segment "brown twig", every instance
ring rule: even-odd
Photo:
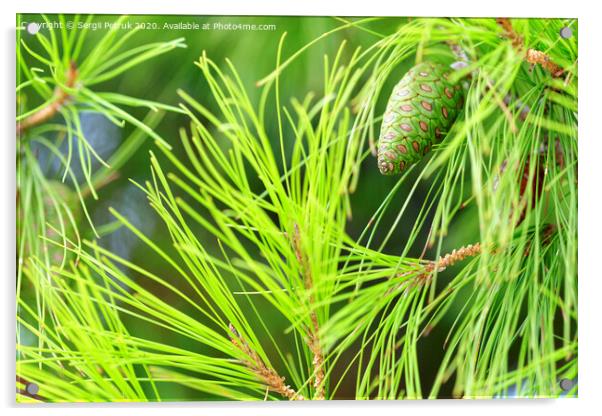
[[[244,364],[264,382],[269,389],[278,393],[290,400],[305,400],[304,396],[298,393],[288,385],[285,384],[285,378],[278,375],[278,373],[273,369],[268,367],[253,349],[251,349],[245,340],[241,336],[231,323],[229,325],[230,333],[230,338],[232,342],[237,348],[248,356],[248,360],[244,360]]]
[[[476,256],[482,252],[482,248],[480,243],[476,243],[452,250],[452,252],[440,257],[435,261],[430,261],[426,263],[422,263],[418,268],[399,273],[394,276],[397,280],[402,280],[401,282],[391,287],[386,292],[386,296],[396,292],[401,288],[408,290],[414,287],[426,285],[435,271],[440,272],[453,265],[469,257]],[[411,280],[403,279],[409,276]]]
[[[440,272],[453,265],[469,257],[476,256],[482,252],[482,247],[480,243],[477,243],[465,246],[458,249],[454,249],[452,252],[438,258],[438,260],[428,262],[417,276],[417,281],[423,282],[427,280],[435,271]],[[401,274],[406,276],[407,273]]]
[[[514,30],[510,19],[506,18],[497,18],[496,20],[502,29],[505,37],[511,41],[513,47],[520,53],[524,53],[524,57],[525,61],[532,65],[540,65],[554,77],[558,78],[564,74],[564,70],[557,64],[553,62],[547,54],[534,48],[529,48],[525,50],[524,39]]]
[[[439,273],[444,270],[448,267],[452,266],[458,262],[463,260],[469,257],[475,256],[481,253],[481,244],[479,243],[469,245],[465,246],[458,249],[454,249],[452,252],[440,257],[437,261],[433,261],[429,263],[425,266],[425,273],[433,273],[436,269]]]
[[[314,370],[314,384],[315,394],[314,399],[319,400],[324,400],[324,381],[325,377],[324,368],[324,359],[319,337],[319,322],[315,310],[312,309],[310,314],[311,326],[308,330],[308,346],[313,355],[312,363]],[[300,233],[298,225],[294,223],[294,234],[292,240],[293,246],[297,260],[302,270],[305,288],[310,292],[309,301],[311,306],[316,303],[311,292],[313,285],[313,280],[310,268],[303,254],[301,247]]]
[[[452,252],[440,257],[435,261],[431,261],[424,265],[422,269],[416,277],[420,280],[424,280],[429,278],[435,271],[440,272],[467,258],[476,256],[482,253],[483,249],[481,243],[475,243],[453,250]],[[544,245],[549,244],[553,235],[556,232],[557,228],[554,224],[549,224],[544,227],[542,234],[542,238]],[[398,275],[398,277],[406,276],[410,273],[415,273],[415,271],[411,272],[406,272]],[[498,249],[492,249],[490,253],[499,253]],[[526,251],[524,255],[528,255],[528,251]]]
[[[547,54],[538,50],[530,48],[526,53],[526,61],[533,65],[539,64],[540,65],[549,72],[555,77],[560,77],[563,75],[564,71],[560,66],[552,61]]]
[[[502,28],[504,32],[504,36],[511,41],[512,45],[515,49],[521,50],[524,45],[524,38],[514,31],[512,24],[509,18],[497,18],[496,21],[501,28]]]
[[[116,180],[120,178],[120,173],[117,171],[113,171],[108,174],[103,178],[96,183],[94,189],[96,191],[98,191],[104,187],[110,184]],[[82,199],[86,199],[88,197],[92,194],[92,188],[88,186],[81,191],[81,195]]]
[[[312,364],[314,369],[315,374],[314,383],[315,395],[314,399],[319,400],[324,400],[324,383],[325,375],[323,367],[324,363],[324,359],[318,334],[319,332],[319,326],[316,314],[312,311],[310,316],[312,323],[312,330],[309,334],[309,347],[312,352],[313,356]]]
[[[23,132],[32,127],[45,122],[53,117],[61,108],[70,97],[69,93],[63,89],[57,86],[54,92],[54,100],[45,107],[25,118],[22,122],[18,122],[16,126],[17,135],[21,135]],[[77,79],[78,73],[77,68],[74,62],[71,62],[67,74],[67,79],[65,85],[69,88],[74,87]]]
[[[17,388],[16,391],[20,395],[31,398],[38,401],[47,401],[43,396],[38,395],[38,387],[36,383],[31,382],[20,376],[16,375],[16,381],[24,386],[24,388]]]

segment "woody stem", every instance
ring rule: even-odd
[[[57,86],[54,93],[54,99],[46,106],[25,118],[23,121],[17,123],[16,128],[17,135],[19,136],[30,128],[43,123],[55,116],[70,97],[69,93]],[[78,72],[74,62],[71,63],[67,73],[67,79],[65,84],[68,88],[72,88],[75,84],[77,78]]]

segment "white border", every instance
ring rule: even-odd
[[[602,131],[600,127],[602,103],[600,46],[602,21],[595,11],[594,2],[504,0],[499,2],[456,0],[423,1],[373,0],[358,2],[339,0],[307,0],[294,2],[257,0],[247,1],[192,2],[179,0],[149,0],[128,2],[124,0],[73,1],[65,0],[40,1],[21,0],[18,4],[3,2],[1,17],[3,26],[0,85],[4,136],[0,139],[2,179],[1,219],[3,267],[2,348],[0,396],[7,414],[90,415],[110,413],[117,416],[144,413],[149,416],[160,415],[171,412],[181,416],[204,414],[237,415],[305,415],[309,412],[320,414],[339,412],[351,416],[377,411],[384,415],[412,414],[429,415],[499,415],[535,413],[548,415],[599,414],[602,383],[601,353],[602,279],[599,255],[602,238],[601,180]],[[15,82],[14,25],[16,12],[136,14],[272,15],[413,16],[462,16],[579,17],[579,123],[579,233],[579,336],[580,371],[579,376],[579,399],[541,400],[456,401],[388,402],[269,403],[188,403],[140,405],[136,404],[14,406],[14,376],[15,368],[14,352],[15,200],[14,88]]]

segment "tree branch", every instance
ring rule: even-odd
[[[23,388],[17,388],[16,391],[19,394],[33,399],[41,402],[48,401],[47,399],[42,396],[38,395],[38,388],[36,383],[31,382],[20,376],[16,375],[16,382],[17,382],[23,385]]]
[[[230,333],[230,338],[232,342],[237,348],[248,356],[248,360],[242,362],[265,383],[269,389],[277,392],[289,400],[305,400],[304,396],[298,393],[289,386],[285,384],[285,378],[278,375],[274,369],[268,368],[261,358],[257,354],[254,350],[251,349],[247,343],[241,336],[231,323],[229,325]]]
[[[553,62],[549,56],[545,53],[536,49],[528,48],[524,53],[524,60],[532,65],[540,65],[554,77],[560,77],[564,74],[564,70],[557,64]],[[523,53],[524,47],[524,38],[514,31],[510,19],[506,18],[497,18],[496,20],[503,30],[504,36],[511,41],[512,45],[519,53]]]
[[[424,268],[423,276],[429,275],[435,271],[440,272],[469,257],[475,256],[481,253],[482,249],[480,243],[477,243],[465,246],[458,249],[454,249],[452,252],[438,258],[438,260],[429,262]]]
[[[397,275],[398,278],[404,277],[410,275],[416,275],[416,280],[414,281],[423,283],[427,281],[435,271],[440,272],[469,257],[476,256],[482,252],[482,247],[480,243],[475,243],[453,250],[452,252],[440,257],[435,261],[430,261],[423,265],[421,269],[408,271]]]
[[[16,126],[17,135],[21,135],[23,132],[32,127],[43,123],[52,118],[61,108],[70,97],[70,95],[64,90],[58,86],[57,86],[54,92],[54,100],[45,107],[25,118],[22,122],[18,122]],[[74,62],[71,62],[67,75],[66,86],[72,88],[76,82],[78,74],[77,68]]]
[[[324,381],[325,377],[324,368],[324,359],[320,343],[319,335],[319,325],[317,316],[313,308],[310,314],[311,326],[308,330],[308,348],[312,351],[313,357],[312,363],[314,368],[314,378],[315,400],[324,400]],[[301,267],[304,279],[305,288],[310,291],[309,302],[310,300],[310,306],[316,303],[310,289],[313,287],[313,280],[310,268],[303,255],[301,247],[300,234],[298,225],[294,223],[294,235],[292,239],[295,255]]]

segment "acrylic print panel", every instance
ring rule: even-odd
[[[20,403],[244,400],[429,399],[448,398],[577,397],[577,23],[576,19],[416,18],[58,15],[17,15],[17,275],[16,400]]]

